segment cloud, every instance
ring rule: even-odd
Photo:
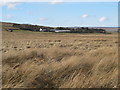
[[[100,19],[99,17],[99,22],[103,22],[107,20],[107,17],[101,17]]]
[[[5,6],[10,9],[17,8],[15,7],[21,3],[15,2],[2,2],[1,4],[0,2],[0,6]]]
[[[82,18],[86,18],[90,15],[87,14],[84,14],[80,17]]]
[[[63,3],[63,0],[53,0],[48,4],[54,4],[52,5],[56,4],[60,4]]]
[[[14,8],[19,4],[17,3],[8,3],[7,6],[9,8]]]
[[[47,21],[49,19],[42,17],[38,19],[41,21]]]

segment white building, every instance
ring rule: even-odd
[[[43,29],[41,28],[39,29],[40,33]]]
[[[70,30],[55,30],[55,32],[70,32]]]

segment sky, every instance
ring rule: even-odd
[[[0,21],[6,22],[10,22],[24,24],[29,24],[38,25],[49,26],[58,27],[62,26],[69,27],[111,27],[118,26],[118,2],[56,2],[58,3],[52,2],[22,2],[18,3],[16,2],[12,2],[2,5],[0,5],[0,7],[2,10],[2,12],[0,12]]]

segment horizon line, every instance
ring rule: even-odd
[[[117,28],[115,27],[120,27],[119,25],[117,26],[81,26],[75,25],[77,26],[73,25],[75,26],[56,26],[44,25],[34,24],[26,23],[22,23],[12,22],[0,21],[2,23],[9,23],[22,24],[35,25],[40,26],[53,27],[102,27],[103,28],[108,27],[112,27]]]

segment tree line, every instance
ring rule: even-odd
[[[53,28],[55,30],[70,30],[71,33],[106,33],[106,30],[102,29],[95,28],[81,27],[55,27],[57,28],[52,27],[40,26],[36,25],[24,24],[13,24],[13,27],[15,27],[19,28],[23,30],[37,31],[41,30],[40,29],[40,28],[45,30],[47,32],[52,32]]]
[[[106,30],[102,29],[95,28],[81,27],[70,28],[68,27],[58,27],[55,29],[62,30],[69,30],[73,33],[106,33]]]

